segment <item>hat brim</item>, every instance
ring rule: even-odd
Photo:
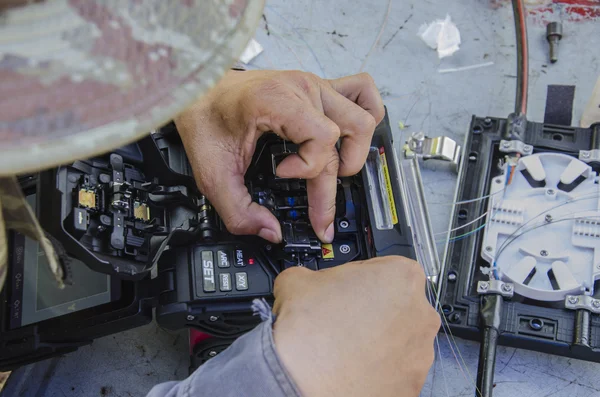
[[[32,12],[12,18],[22,25],[3,35],[4,26],[0,29],[0,55],[0,94],[0,119],[0,176],[27,173],[94,156],[137,140],[169,121],[212,87],[234,63],[252,37],[262,15],[264,0],[201,0],[202,5],[195,5],[188,1],[185,7],[170,1],[142,2],[142,11],[133,2],[112,2],[116,9],[128,3],[127,15],[122,13],[110,18],[103,14],[98,21],[93,19],[107,10],[95,10],[89,21],[85,19],[91,11],[87,6],[96,1],[71,1],[68,6],[72,12],[73,3],[79,3],[79,17],[84,18],[83,27],[91,26],[90,32],[100,30],[100,40],[97,33],[91,35],[92,44],[85,42],[87,32],[81,30],[81,26],[60,30],[61,40],[65,42],[65,32],[70,33],[68,45],[89,49],[92,65],[79,74],[75,61],[86,62],[91,60],[68,60],[52,58],[48,61],[42,56],[26,58],[27,50],[49,53],[53,48],[35,48],[37,42],[43,43],[49,33],[61,29],[47,23],[30,34],[25,31],[33,16],[34,24],[44,17]],[[149,2],[161,9],[170,2],[169,15],[163,16],[171,27],[168,31],[134,26],[148,9]],[[111,39],[112,30],[126,29],[129,34]],[[204,26],[195,27],[190,19],[195,17]],[[200,16],[202,9],[211,10],[213,14]],[[108,70],[95,68],[100,62],[102,66],[113,66]],[[121,49],[120,53],[106,46],[112,44]],[[45,6],[41,2],[24,8]],[[32,42],[21,46],[25,37]],[[193,35],[206,34],[205,40]],[[9,52],[16,48],[17,57]],[[54,9],[55,15],[60,15],[60,9]],[[19,47],[15,47],[11,39],[15,39]],[[187,39],[191,46],[184,46]],[[178,15],[182,20],[174,20]]]

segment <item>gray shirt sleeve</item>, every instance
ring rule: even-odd
[[[164,383],[155,386],[146,397],[237,397],[241,396],[250,397],[301,397],[299,390],[287,372],[280,360],[275,349],[272,330],[274,318],[271,314],[263,316],[264,308],[259,308],[264,321],[252,331],[237,339],[232,345],[217,356],[207,361],[185,380]],[[263,305],[268,305],[262,300]]]

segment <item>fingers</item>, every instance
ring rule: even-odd
[[[322,89],[322,99],[325,115],[335,123],[336,123],[340,130],[340,135],[343,137],[339,155],[340,159],[339,176],[349,176],[357,174],[362,168],[367,158],[372,138],[376,125],[376,120],[371,114],[330,87],[325,85]]]
[[[331,120],[312,106],[308,106],[300,101],[296,101],[285,109],[272,116],[270,126],[278,134],[299,145],[298,153],[288,156],[278,166],[276,171],[278,176],[284,178],[293,178],[312,179],[318,176],[329,161],[331,150],[335,145],[340,135],[339,127]]]
[[[273,214],[266,208],[252,201],[241,175],[229,175],[219,179],[219,182],[205,188],[205,194],[218,212],[229,232],[238,235],[257,235],[273,243],[278,243],[282,240],[280,224]]]
[[[339,158],[336,149],[334,148],[329,151],[329,160],[320,175],[313,179],[307,181],[307,187],[309,210],[309,218],[312,226],[319,239],[326,243],[332,243],[334,236],[334,221],[336,209],[337,177],[338,173]]]
[[[372,77],[366,73],[354,75],[328,81],[332,88],[345,97],[370,113],[374,118],[378,125],[383,119],[385,112],[382,99]]]

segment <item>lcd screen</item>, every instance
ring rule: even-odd
[[[108,303],[117,298],[115,288],[111,288],[111,276],[99,273],[92,270],[79,260],[72,259],[70,267],[72,282],[63,289],[59,289],[54,277],[49,269],[46,257],[38,242],[15,232],[13,236],[13,244],[11,288],[11,309],[10,328],[15,328],[39,322]],[[36,205],[36,194],[27,196],[27,200],[34,210]]]

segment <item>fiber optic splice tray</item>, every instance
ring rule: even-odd
[[[456,230],[450,237],[439,287],[440,304],[445,323],[458,337],[479,340],[482,323],[497,330],[500,344],[593,361],[600,362],[600,217],[600,123],[584,128],[545,123],[527,122],[519,139],[507,138],[507,119],[473,117],[466,139],[462,165],[460,169],[455,209],[451,228]],[[494,310],[493,295],[504,301],[502,310]]]
[[[287,267],[302,266],[315,270],[382,255],[415,256],[404,203],[400,193],[388,115],[376,129],[367,165],[358,175],[338,179],[334,242],[322,245],[309,224],[306,185],[304,180],[279,178],[273,173],[277,164],[298,148],[269,133],[261,138],[245,179],[249,192],[255,201],[269,209],[281,222],[283,243],[274,245],[254,236],[235,236],[228,233],[211,205],[197,188],[180,139],[172,123],[140,141],[95,158],[79,161],[34,175],[20,177],[22,189],[56,248],[67,271],[66,288],[59,290],[48,269],[44,255],[36,242],[18,234],[10,235],[10,268],[0,307],[0,371],[10,370],[22,365],[73,351],[97,338],[147,324],[155,317],[160,326],[171,329],[190,327],[229,341],[253,328],[258,323],[250,309],[251,301],[258,297],[272,298],[273,281]]]

